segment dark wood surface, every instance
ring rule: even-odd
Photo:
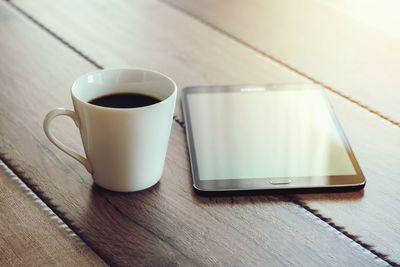
[[[22,183],[20,179],[13,174],[4,164],[0,162],[0,249],[1,253],[0,260],[0,266],[82,266],[105,265],[103,261],[72,232],[61,220]]]
[[[290,82],[306,81],[307,79],[266,57],[177,10],[158,1],[115,2],[111,6],[104,1],[91,2],[61,1],[56,3],[42,0],[37,2],[17,1],[17,5],[30,14],[36,22],[13,8],[12,3],[0,3],[0,54],[0,100],[0,157],[101,257],[108,263],[118,265],[266,265],[375,265],[385,264],[383,254],[389,254],[388,262],[394,264],[399,259],[397,223],[399,219],[397,212],[387,213],[384,208],[395,207],[399,200],[396,196],[399,157],[396,151],[400,138],[398,128],[343,98],[330,93],[330,98],[338,114],[368,180],[366,191],[346,194],[291,196],[252,196],[213,198],[197,196],[192,190],[184,130],[174,122],[164,174],[160,183],[150,190],[132,194],[119,194],[106,191],[92,186],[91,178],[79,164],[68,158],[49,143],[42,132],[41,121],[47,111],[58,106],[70,106],[69,87],[77,76],[97,67],[85,60],[85,54],[100,66],[109,67],[125,65],[153,68],[171,75],[181,86],[199,84]],[[62,121],[56,125],[57,133],[74,148],[80,147],[79,137],[72,125]],[[178,119],[182,119],[179,104],[176,111]],[[369,142],[371,136],[383,142]],[[376,177],[388,183],[379,183]]]
[[[175,122],[162,182],[152,189],[134,194],[119,194],[92,187],[91,178],[79,164],[69,159],[50,144],[42,132],[41,121],[47,110],[59,106],[69,106],[68,88],[71,83],[69,73],[60,72],[49,77],[49,73],[55,73],[54,64],[79,72],[91,67],[85,61],[49,35],[27,21],[3,4],[2,12],[8,14],[7,31],[2,31],[2,52],[8,56],[4,59],[13,63],[13,69],[2,69],[2,84],[1,99],[8,98],[0,107],[1,129],[1,147],[2,157],[11,168],[46,201],[71,228],[108,263],[115,265],[213,265],[263,265],[267,262],[276,265],[320,265],[333,258],[332,264],[347,264],[367,265],[380,264],[361,248],[352,246],[352,241],[323,224],[317,224],[318,219],[307,213],[304,209],[282,197],[203,198],[192,192],[188,159],[183,129]],[[81,144],[69,138],[75,129],[70,125],[59,123],[58,134],[76,148]],[[22,57],[18,56],[28,44],[31,50]],[[28,73],[22,76],[17,74],[24,65]],[[37,62],[44,62],[39,69],[35,67]],[[308,257],[318,251],[318,257]],[[23,76],[25,83],[19,82]],[[29,67],[26,62],[33,62]]]
[[[155,2],[137,3],[126,6],[125,2],[121,1],[114,5],[107,21],[97,15],[101,6],[68,1],[63,5],[52,5],[50,1],[42,0],[45,5],[37,5],[27,1],[17,2],[29,12],[40,19],[52,29],[58,32],[73,45],[79,45],[81,50],[89,53],[91,57],[106,66],[112,66],[118,62],[122,64],[142,64],[146,67],[166,66],[164,58],[152,58],[151,62],[146,61],[146,55],[151,53],[154,48],[138,44],[133,39],[133,35],[143,43],[152,43],[158,37],[161,44],[176,46],[182,58],[187,58],[184,71],[182,71],[182,62],[171,61],[171,68],[161,69],[176,79],[181,86],[188,85],[192,80],[192,84],[209,84],[247,82],[268,82],[271,77],[287,76],[287,81],[303,81],[307,79],[298,74],[288,71],[282,66],[242,45],[232,46],[236,49],[229,50],[232,40],[184,14],[182,14],[166,5],[158,8],[158,16],[141,29],[134,30],[134,21],[141,21],[153,14],[152,8]],[[332,219],[334,223],[354,235],[358,236],[357,240],[373,246],[376,251],[389,255],[390,259],[400,261],[400,252],[397,244],[400,239],[397,223],[400,219],[399,215],[387,211],[387,207],[395,207],[400,200],[397,194],[400,159],[397,150],[399,146],[400,134],[399,129],[388,122],[342,97],[336,97],[330,94],[333,105],[340,118],[348,137],[368,180],[367,187],[363,194],[359,192],[343,194],[300,196],[311,208],[315,209],[327,219]],[[75,9],[79,6],[83,15],[74,17],[75,21],[80,20],[83,24],[108,29],[115,23],[127,26],[117,31],[108,31],[107,39],[103,37],[103,33],[71,27],[72,19],[69,15],[68,8]],[[186,51],[188,45],[182,46],[181,36],[192,36],[193,31],[198,36],[209,36],[205,38],[198,37],[190,46],[190,52]],[[176,25],[173,31],[160,37],[157,26],[166,23]],[[102,47],[92,41],[102,39],[105,44],[108,39],[119,40],[118,46]],[[199,55],[207,54],[215,60],[201,64]],[[222,45],[229,48],[217,53],[211,52]],[[131,14],[133,10],[141,10],[134,16],[123,16],[124,12]],[[194,78],[196,74],[210,72],[208,76]],[[141,48],[145,52],[138,54],[128,52]],[[235,67],[241,65],[252,70],[247,72]],[[180,106],[175,113],[181,118]],[[178,23],[185,18],[189,21],[184,24]],[[90,34],[96,38],[82,38]],[[118,56],[124,53],[128,55],[122,58]],[[362,221],[354,220],[354,215]],[[202,10],[200,6],[193,10]],[[242,64],[244,58],[247,65]],[[64,18],[59,21],[54,18]],[[347,93],[352,92],[352,86]],[[371,138],[378,141],[371,142]],[[69,20],[70,23],[62,23]]]

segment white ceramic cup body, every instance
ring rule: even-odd
[[[113,191],[126,192],[138,191],[149,187],[157,183],[162,175],[168,145],[176,99],[177,87],[173,80],[160,73],[148,70],[138,69],[111,69],[92,72],[82,76],[75,81],[71,89],[72,100],[76,114],[79,120],[79,128],[87,160],[87,168],[92,174],[95,183],[102,187]],[[89,101],[98,97],[116,93],[139,93],[155,97],[162,100],[156,104],[135,108],[109,108],[90,104]]]

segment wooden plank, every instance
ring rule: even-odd
[[[160,68],[179,81],[179,85],[207,84],[251,82],[269,82],[281,76],[277,72],[279,66],[240,45],[233,45],[229,39],[207,27],[166,6],[158,5],[155,11],[156,1],[139,1],[132,3],[117,1],[109,8],[106,16],[101,12],[104,1],[88,4],[75,1],[60,2],[56,5],[47,0],[41,0],[34,3],[27,1],[18,1],[18,4],[80,49],[106,66],[142,63],[147,67]],[[342,194],[302,196],[302,200],[311,200],[304,203],[334,222],[348,230],[354,235],[361,237],[357,240],[374,246],[376,250],[390,255],[390,259],[400,262],[400,252],[398,246],[394,246],[400,238],[397,224],[399,216],[386,212],[385,206],[394,207],[400,205],[396,187],[398,174],[399,158],[395,151],[400,136],[397,128],[393,128],[382,120],[340,98],[329,95],[338,114],[368,180],[365,192]],[[163,35],[159,33],[159,25],[164,25],[166,29],[174,29]],[[108,40],[119,40],[116,46],[107,45]],[[179,55],[186,64],[180,64],[173,55]],[[369,133],[374,133],[375,139],[380,141],[371,143]],[[81,10],[72,19],[70,15],[72,10]],[[363,218],[362,223],[354,219],[354,213]],[[107,37],[101,32],[92,29],[107,29]],[[122,25],[117,32],[110,29],[115,25]],[[292,73],[285,71],[281,75],[293,77]],[[149,55],[159,55],[152,57],[151,62],[146,61]],[[203,59],[205,55],[210,56],[205,63]],[[142,53],[129,53],[141,49]],[[87,24],[87,29],[77,26]],[[170,51],[160,55],[158,51]],[[181,114],[178,106],[177,115]],[[274,82],[282,82],[281,78]],[[141,22],[147,21],[146,26]],[[155,47],[154,40],[158,41]],[[213,9],[212,4],[208,9]]]
[[[119,194],[93,187],[89,176],[79,164],[69,159],[50,144],[42,132],[41,121],[46,111],[57,106],[68,106],[69,100],[66,91],[72,80],[71,75],[90,67],[87,63],[53,38],[9,9],[4,3],[0,3],[1,17],[0,31],[2,38],[0,42],[0,52],[5,56],[0,58],[0,100],[0,156],[22,179],[36,190],[58,214],[65,221],[109,264],[118,265],[263,265],[267,263],[273,265],[381,265],[381,261],[298,206],[280,197],[259,196],[231,198],[208,198],[197,196],[192,190],[188,159],[183,129],[174,123],[163,177],[158,185],[146,191],[130,194]],[[75,148],[80,145],[69,137],[75,132],[71,125],[58,124],[58,134],[62,140],[70,140],[70,145]],[[185,66],[179,66],[182,72],[188,71]],[[12,65],[2,64],[13,61]],[[29,52],[24,51],[29,46]]]
[[[234,0],[218,1],[206,0],[202,1],[188,0],[166,0],[166,1],[211,24],[290,67],[331,88],[358,101],[392,120],[400,126],[400,108],[398,104],[400,97],[399,85],[400,66],[400,56],[398,52],[400,48],[400,31],[398,17],[398,3],[393,1],[382,3],[376,3],[372,6],[361,2],[357,4],[353,0],[353,5],[332,1],[310,0],[295,0],[273,1],[256,0],[246,1]],[[36,5],[27,1],[22,0],[27,8]],[[364,10],[362,13],[353,10]]]
[[[63,222],[59,220],[51,210],[26,187],[23,183],[0,162],[0,231],[2,234],[0,240],[0,249],[1,253],[0,262],[0,266],[41,266],[45,265],[58,266],[82,266],[105,265],[103,261],[73,233],[69,229]]]

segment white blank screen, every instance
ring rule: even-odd
[[[352,175],[356,173],[339,133],[336,128],[323,94],[320,90],[269,90],[262,92],[195,93],[187,95],[196,156],[200,180],[264,178],[347,175]]]

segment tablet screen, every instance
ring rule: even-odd
[[[263,88],[250,89],[230,92],[192,93],[187,96],[198,173],[200,180],[213,180],[238,179],[327,176],[355,175],[356,171],[348,154],[345,145],[337,128],[322,90],[263,90]]]

